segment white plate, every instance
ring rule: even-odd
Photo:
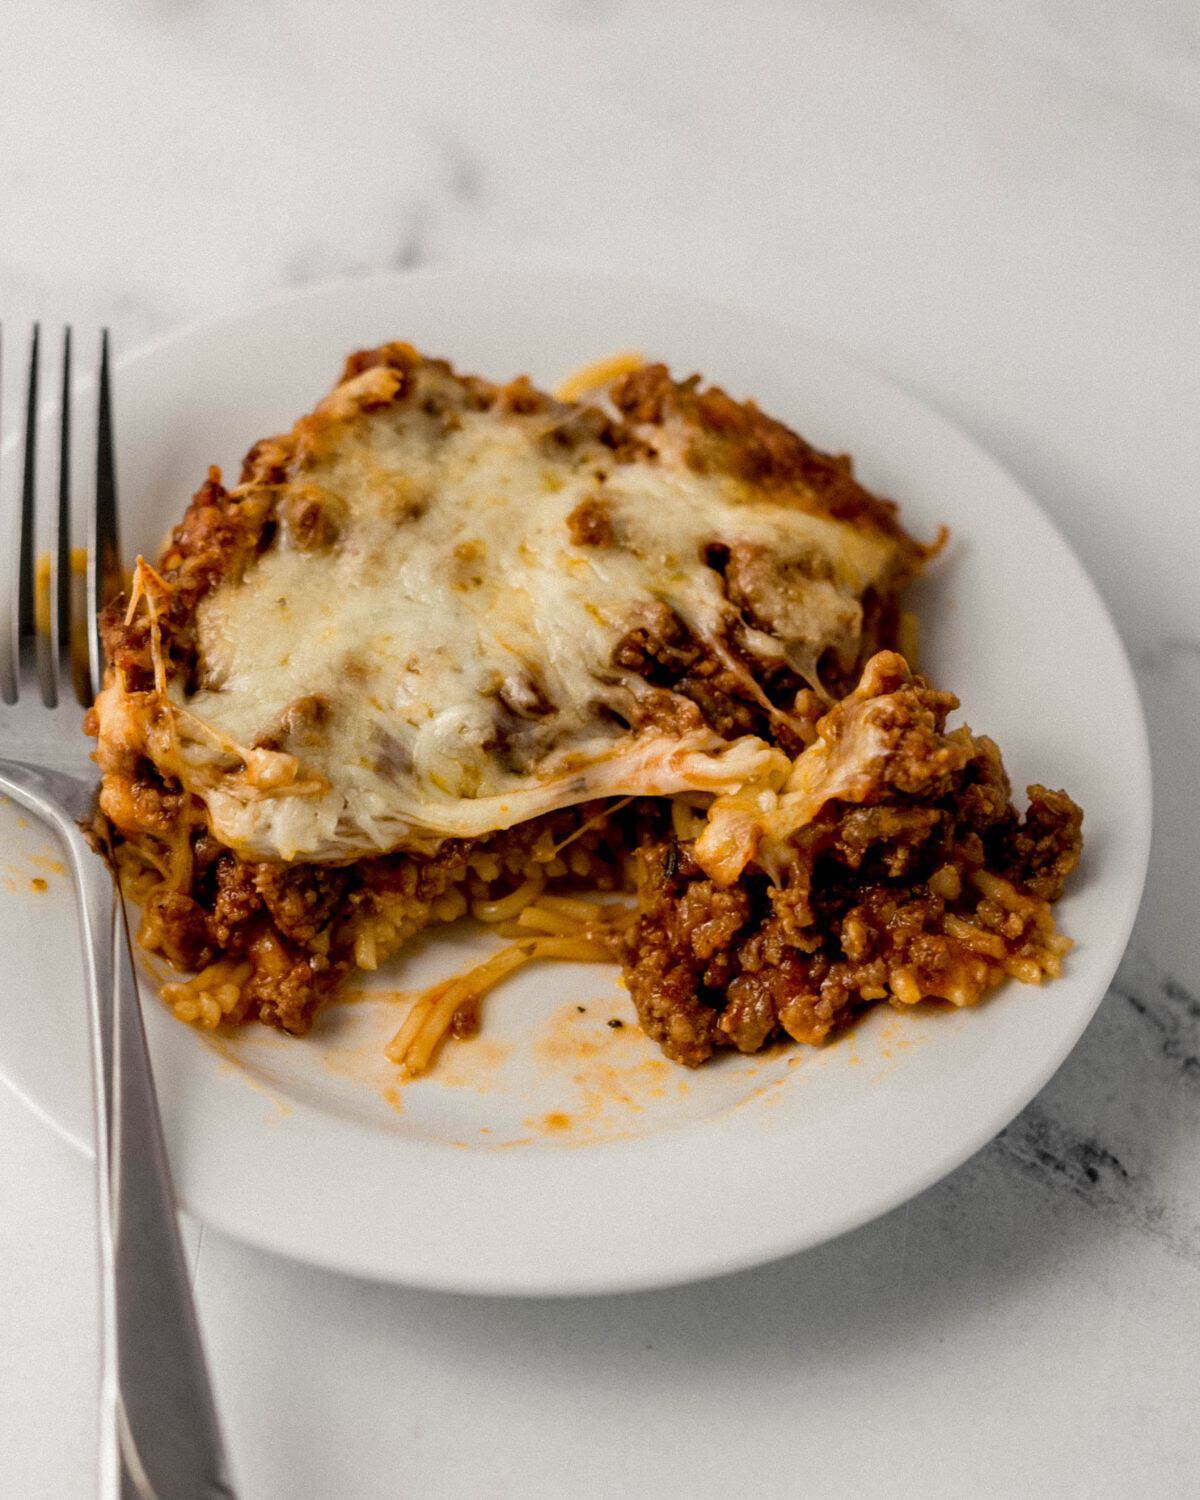
[[[1148,758],[1142,717],[1127,660],[1104,607],[1073,554],[1034,502],[964,435],[846,355],[802,333],[730,309],[644,288],[547,277],[436,270],[327,285],[179,335],[120,364],[116,388],[126,544],[152,552],[213,460],[233,474],[251,441],[289,426],[331,383],[347,350],[400,337],[492,377],[524,371],[551,385],[579,363],[633,347],[755,398],[823,447],[853,453],[865,483],[902,501],[905,523],[921,537],[947,522],[954,540],[919,591],[926,670],[962,697],[970,724],[998,739],[1017,788],[1034,779],[1067,787],[1086,809],[1087,854],[1058,912],[1077,944],[1062,980],[1038,990],[1012,984],[974,1011],[897,1016],[883,1008],[834,1046],[724,1059],[694,1074],[667,1065],[636,1029],[605,1024],[632,1011],[611,969],[545,965],[516,976],[487,1002],[481,1039],[451,1046],[433,1075],[398,1089],[381,1051],[400,1014],[387,996],[330,1009],[305,1043],[255,1027],[218,1042],[174,1022],[152,996],[145,1008],[172,1162],[182,1203],[202,1219],[272,1250],[373,1277],[448,1289],[537,1294],[584,1293],[662,1285],[743,1267],[817,1243],[885,1211],[933,1182],[987,1142],[1052,1076],[1094,1012],[1123,951],[1142,888],[1150,823]],[[0,806],[0,1071],[37,1109],[86,1150],[91,1100],[70,893],[59,875],[40,896],[28,888],[47,841]],[[401,989],[450,971],[491,940],[466,926],[420,943],[376,981],[376,990]]]

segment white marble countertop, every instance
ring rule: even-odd
[[[1200,14],[1190,0],[899,0],[639,4],[609,0],[330,5],[327,0],[8,1],[0,58],[0,314],[18,329],[30,316],[112,326],[122,347],[283,286],[338,273],[452,258],[626,274],[780,312],[854,348],[972,432],[1045,503],[1103,590],[1135,661],[1154,740],[1157,810],[1151,880],[1129,957],[1093,1025],[1055,1080],[1010,1128],[967,1166],[902,1210],[817,1251],[712,1285],[588,1302],[479,1301],[366,1285],[273,1259],[190,1225],[188,1247],[237,1469],[247,1500],[391,1496],[1115,1496],[1194,1492],[1200,1482],[1200,953],[1194,777],[1200,761],[1200,293]],[[0,1492],[35,1499],[87,1495],[92,1482],[95,1339],[90,1167],[0,1088]]]

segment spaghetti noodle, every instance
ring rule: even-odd
[[[610,961],[636,913],[630,906],[616,903],[602,904],[576,897],[544,894],[545,878],[535,874],[502,899],[472,903],[471,913],[501,935],[518,939],[463,974],[435,984],[417,994],[406,1019],[385,1050],[408,1078],[426,1071],[456,1021],[466,1017],[469,1034],[477,1029],[480,1004],[486,995],[513,972],[538,960]]]

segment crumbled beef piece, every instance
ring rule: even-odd
[[[308,944],[327,927],[353,880],[351,872],[340,867],[324,866],[289,866],[262,863],[252,866],[254,887],[279,931],[287,938],[302,946]]]
[[[838,706],[821,725],[832,755],[871,701],[869,777],[853,784],[851,800],[832,799],[792,835],[787,849],[776,855],[773,876],[749,867],[729,890],[717,890],[688,843],[662,838],[641,852],[640,916],[627,941],[624,961],[628,983],[644,1027],[675,1059],[695,1066],[723,1044],[752,1052],[780,1033],[815,1044],[865,1005],[888,998],[901,1007],[930,996],[970,1005],[1010,972],[1031,978],[1056,972],[1063,946],[1054,934],[1046,902],[1056,899],[1079,854],[1080,813],[1065,794],[1030,787],[1030,809],[1022,820],[1011,807],[1007,780],[993,742],[961,730],[946,734],[946,715],[956,702],[912,677],[898,657],[876,658],[861,695]]]
[[[255,881],[255,866],[239,859],[230,852],[218,857],[215,867],[215,898],[209,917],[209,928],[213,942],[220,948],[230,948],[236,932],[260,912],[263,903]]]
[[[144,907],[142,931],[145,935],[153,934],[153,946],[175,967],[184,970],[198,970],[213,960],[216,951],[211,936],[206,914],[202,906],[190,896],[162,885],[151,892]]]
[[[849,457],[828,455],[812,447],[789,428],[765,415],[752,401],[738,402],[716,387],[702,388],[698,376],[677,383],[662,364],[646,364],[618,381],[609,393],[615,407],[635,429],[679,424],[686,435],[689,462],[698,470],[724,472],[759,485],[775,488],[805,508],[900,536],[895,504],[872,495],[855,481]]]
[[[1051,903],[1061,897],[1065,881],[1078,864],[1082,847],[1082,811],[1064,791],[1052,791],[1036,783],[1027,789],[1030,805],[1023,819],[1006,827],[1001,844],[1003,867],[1010,878]]]
[[[716,1025],[730,971],[730,945],[750,914],[747,892],[740,886],[723,892],[701,875],[688,846],[671,843],[643,852],[639,893],[641,913],[628,946],[627,980],[643,1028],[672,1059],[693,1066],[705,1060],[724,1039]]]
[[[571,541],[578,546],[611,547],[616,540],[611,510],[607,502],[600,496],[591,496],[581,501],[567,517],[567,527]]]

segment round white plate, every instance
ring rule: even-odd
[[[870,1219],[931,1184],[987,1142],[1051,1078],[1094,1012],[1122,954],[1142,888],[1151,818],[1145,726],[1128,664],[1107,613],[1077,560],[1036,504],[962,433],[842,353],[798,331],[733,310],[640,287],[550,277],[438,270],[321,286],[179,335],[120,363],[115,386],[126,546],[152,552],[213,461],[233,475],[253,440],[286,428],[330,386],[347,351],[398,337],[494,378],[525,371],[551,386],[578,364],[631,347],[753,397],[823,447],[853,453],[865,484],[902,501],[905,524],[925,538],[947,522],[953,541],[918,590],[925,671],[961,696],[967,721],[999,740],[1016,787],[1037,779],[1068,788],[1086,809],[1086,856],[1058,913],[1076,944],[1063,979],[1039,990],[1011,984],[972,1012],[875,1013],[834,1046],[724,1059],[693,1074],[667,1064],[633,1026],[631,1005],[610,968],[545,964],[517,975],[487,1002],[481,1038],[449,1046],[433,1075],[400,1087],[381,1051],[402,1013],[392,993],[450,971],[492,941],[468,924],[425,939],[375,980],[374,997],[330,1008],[304,1043],[257,1027],[217,1040],[174,1022],[148,988],[145,1010],[171,1158],[181,1201],[198,1217],[264,1247],[355,1273],[435,1288],[527,1294],[592,1293],[667,1284],[740,1268],[814,1244]],[[88,1149],[90,1086],[71,894],[40,831],[0,806],[0,1072],[65,1135]],[[48,876],[49,890],[33,894],[32,875]]]

